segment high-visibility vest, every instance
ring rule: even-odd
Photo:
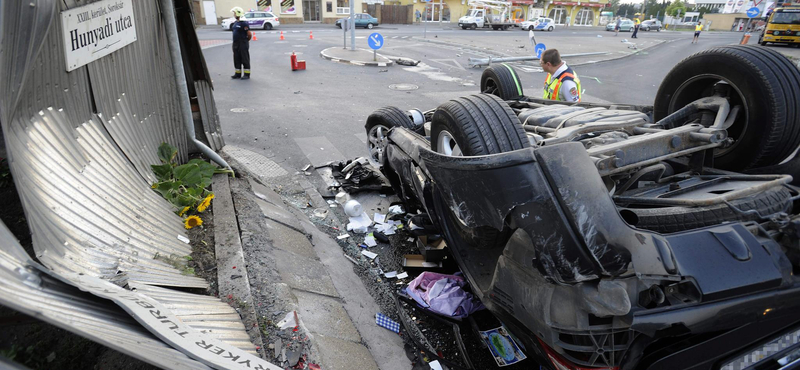
[[[697,32],[702,31],[703,26],[699,24],[697,26],[696,24],[695,31]]]
[[[582,90],[580,81],[576,73],[569,67],[559,75],[558,79],[553,79],[551,74],[547,74],[544,86],[544,93],[543,98],[545,99],[561,101],[559,90],[560,91],[563,80],[570,80],[575,82],[577,86],[578,101],[581,101]]]

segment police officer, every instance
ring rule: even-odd
[[[230,78],[237,79],[250,79],[250,67],[249,42],[251,35],[249,28],[249,24],[245,21],[240,19],[244,14],[243,8],[235,7],[231,9],[236,19],[231,28],[233,35],[233,44],[232,46],[235,69],[235,74]],[[244,74],[242,74],[242,66],[244,70]]]
[[[637,36],[641,23],[640,19],[637,17],[635,20],[634,30],[632,35],[631,38],[638,38],[638,36]]]
[[[543,52],[540,60],[540,64],[544,71],[548,73],[544,85],[544,99],[572,102],[581,102],[581,84],[577,74],[561,60],[560,55],[557,49],[548,49]]]

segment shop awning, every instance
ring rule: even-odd
[[[572,2],[554,1],[553,4],[556,5],[577,6],[594,7],[601,8],[605,6],[605,4],[601,3],[584,3]]]

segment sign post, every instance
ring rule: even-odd
[[[384,43],[384,39],[380,33],[372,33],[368,38],[368,44],[373,50],[373,61],[377,61],[376,52],[376,50],[381,48],[382,47]]]
[[[355,52],[355,22],[354,5],[355,1],[349,1],[350,9],[350,16],[349,20],[350,20],[349,24],[351,35],[351,50]]]
[[[538,43],[534,48],[536,58],[541,59],[541,57],[546,48],[545,44],[541,43]]]
[[[133,0],[104,0],[61,12],[61,21],[67,72],[69,72],[112,53],[137,40],[133,6]]]

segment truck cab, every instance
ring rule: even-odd
[[[790,7],[781,7],[774,10],[767,19],[767,23],[759,38],[759,44],[765,46],[769,43],[779,43],[800,44],[800,6],[794,6]]]
[[[483,28],[485,24],[485,9],[473,8],[468,13],[468,14],[460,18],[458,24],[462,29],[471,28],[473,29],[478,28]]]

